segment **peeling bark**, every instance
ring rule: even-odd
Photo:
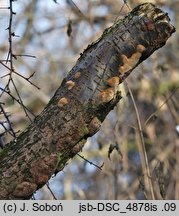
[[[168,16],[163,12],[150,3],[146,3],[137,7],[122,20],[118,20],[114,25],[106,29],[99,39],[87,47],[81,55],[76,64],[69,73],[57,90],[55,94],[42,112],[26,130],[20,134],[18,138],[7,145],[0,154],[0,199],[28,199],[36,190],[44,185],[53,174],[58,172],[64,168],[68,160],[80,151],[85,143],[87,138],[97,132],[106,116],[115,106],[119,101],[121,97],[119,89],[120,84],[131,72],[135,67],[147,58],[156,50],[164,45],[175,29],[170,23]]]

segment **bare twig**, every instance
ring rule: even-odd
[[[155,199],[153,186],[152,183],[151,175],[149,165],[146,151],[145,146],[144,138],[143,136],[142,127],[138,110],[136,105],[135,100],[133,96],[133,94],[126,80],[125,82],[126,84],[130,94],[134,107],[137,120],[138,131],[139,133],[140,141],[139,152],[141,160],[142,167],[144,176],[145,187],[146,185],[148,190],[148,199]]]
[[[66,0],[67,4],[71,7],[72,7],[72,10],[78,15],[86,19],[86,17],[79,8],[74,2],[73,0]]]
[[[1,10],[5,10],[3,9],[8,10],[9,10],[9,7],[0,7]]]
[[[9,126],[9,130],[3,125],[5,124],[0,124],[4,127],[5,131],[8,131],[12,137],[13,136],[15,138],[16,138],[16,134],[12,126],[12,124],[9,118],[9,117],[5,111],[2,105],[1,103],[0,106],[1,111],[3,114]]]
[[[2,7],[9,10],[9,23],[7,28],[9,37],[8,36],[9,48],[6,60],[1,60],[0,63],[2,65],[8,70],[8,73],[0,77],[3,78],[8,77],[8,80],[4,88],[0,88],[1,92],[0,96],[1,98],[3,94],[6,93],[15,101],[20,104],[26,116],[30,121],[31,122],[32,121],[28,113],[29,112],[34,116],[35,116],[24,104],[17,87],[13,77],[14,74],[24,79],[32,85],[38,89],[41,89],[33,83],[30,79],[34,74],[35,73],[32,74],[28,77],[26,77],[15,71],[14,65],[13,61],[19,57],[28,57],[35,58],[35,56],[34,55],[24,54],[19,54],[17,55],[13,53],[13,37],[20,37],[12,30],[13,18],[16,14],[13,9],[13,3],[16,1],[12,0],[9,0],[9,7]],[[15,94],[17,95],[17,98],[15,97],[11,91],[13,90],[11,89],[15,90]],[[12,84],[11,88],[10,85],[10,84]]]
[[[102,168],[104,164],[104,163],[100,166],[99,166],[88,160],[83,156],[81,156],[78,152],[77,154],[78,156],[87,162],[91,165],[93,165],[99,169],[102,170]]]
[[[20,105],[23,106],[23,107],[26,111],[27,114],[27,111],[33,115],[35,117],[34,113],[31,112],[30,109],[29,109],[24,105],[21,103],[21,99],[20,101],[19,98],[14,97],[11,93],[11,92],[7,90],[6,91],[7,87],[3,88],[0,87],[0,89],[2,92],[0,96],[1,98],[2,93],[6,93],[7,94],[15,101]]]
[[[54,200],[58,200],[57,199],[55,195],[49,185],[49,181],[47,184],[46,182],[46,185],[48,189],[53,197]]]
[[[176,93],[179,88],[179,86],[177,87],[173,90],[173,91],[165,100],[158,108],[155,112],[150,115],[145,122],[145,125],[147,125],[147,124],[153,116],[155,116],[159,111],[167,102],[167,101],[171,99],[172,96]]]

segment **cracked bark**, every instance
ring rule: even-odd
[[[136,66],[146,59],[156,50],[164,45],[175,29],[170,23],[168,15],[150,3],[145,3],[137,7],[122,20],[118,20],[114,25],[104,31],[101,37],[96,41],[87,47],[81,55],[76,64],[69,73],[50,101],[40,115],[36,117],[33,123],[23,132],[19,136],[16,140],[9,143],[0,153],[0,199],[29,199],[35,191],[46,183],[52,174],[56,173],[64,168],[68,160],[81,150],[87,138],[97,132],[106,116],[115,106],[119,101],[121,97],[119,89],[120,85]]]

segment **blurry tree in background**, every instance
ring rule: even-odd
[[[169,40],[166,46],[156,52],[146,61],[134,70],[123,86],[122,99],[118,105],[107,117],[98,133],[88,140],[82,152],[74,158],[64,170],[51,178],[48,184],[33,195],[37,199],[147,199],[145,189],[143,175],[143,165],[141,161],[140,136],[142,132],[147,153],[155,197],[157,199],[179,199],[179,79],[179,62],[177,58],[179,54],[179,31],[174,34]],[[89,44],[100,36],[104,29],[112,24],[116,18],[123,17],[138,4],[146,2],[141,0],[130,0],[126,1],[118,0],[60,0],[56,1],[50,0],[31,0],[27,1],[21,0],[16,1],[0,0],[0,20],[1,24],[0,35],[0,120],[0,143],[7,143],[22,131],[36,115],[41,112],[67,73],[72,67],[83,50]],[[179,0],[154,0],[149,2],[155,3],[168,13],[177,30],[179,26]],[[8,10],[10,1],[13,5],[13,11]],[[9,68],[14,68],[17,73],[11,74]],[[8,40],[9,36],[9,26],[12,40]],[[142,131],[137,130],[140,124]],[[97,169],[103,164],[102,170]],[[9,18],[12,17],[12,24]]]

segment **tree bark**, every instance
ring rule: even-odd
[[[17,139],[9,143],[5,147],[0,153],[0,199],[29,199],[35,191],[46,183],[52,174],[56,173],[64,168],[68,160],[78,153],[82,148],[85,143],[87,138],[97,132],[106,116],[115,106],[121,98],[119,86],[135,67],[147,58],[156,50],[164,45],[175,29],[170,23],[168,15],[150,3],[145,3],[137,7],[122,20],[116,21],[113,26],[107,28],[99,39],[87,47],[81,55],[76,64],[69,73],[50,101],[40,115],[36,117],[33,123],[27,127],[25,131],[21,133]]]

